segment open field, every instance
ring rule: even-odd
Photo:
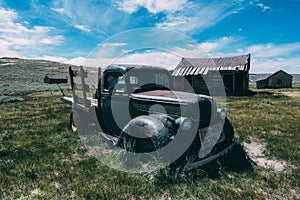
[[[299,93],[300,88],[273,90],[263,90],[253,97],[228,97],[227,102],[228,115],[232,122],[239,140],[248,144],[255,142],[264,145],[265,149],[263,153],[266,159],[285,163],[284,169],[276,171],[272,168],[261,167],[252,163],[252,167],[241,170],[229,168],[225,165],[215,165],[216,176],[211,176],[202,170],[198,170],[188,173],[177,172],[172,173],[166,170],[145,174],[129,174],[111,169],[93,157],[86,156],[86,150],[78,135],[71,134],[68,128],[69,112],[71,107],[59,101],[61,95],[56,87],[39,90],[42,83],[38,83],[35,91],[22,89],[22,91],[12,90],[1,90],[0,94],[9,97],[12,101],[0,103],[0,199],[300,199],[300,97],[291,95],[287,96],[282,94],[292,94]],[[9,87],[17,88],[14,84],[20,83],[21,77],[14,82],[9,80],[9,73],[14,71],[5,70],[5,76],[1,75],[1,84],[8,83]],[[23,77],[32,77],[24,71]],[[38,74],[48,73],[41,69]],[[63,74],[65,69],[61,69]]]
[[[68,65],[55,62],[40,60],[33,60],[13,58],[0,58],[0,95],[8,95],[29,93],[30,92],[58,90],[58,86],[54,84],[52,85],[44,84],[43,80],[46,75],[61,75],[68,76]],[[70,85],[68,84],[62,84],[61,87],[65,89]]]
[[[85,150],[78,136],[71,134],[67,127],[69,107],[59,101],[60,93],[42,92],[23,95],[24,102],[6,103],[0,105],[0,124],[1,128],[0,149],[0,198],[48,198],[65,199],[69,198],[130,199],[139,198],[144,199],[155,198],[189,198],[193,199],[206,198],[237,199],[235,198],[256,199],[289,199],[299,198],[300,162],[299,154],[300,140],[300,125],[297,121],[300,117],[300,99],[293,97],[261,95],[254,97],[232,97],[228,99],[229,116],[241,140],[248,142],[253,141],[266,143],[266,156],[269,158],[287,161],[287,166],[282,172],[278,172],[253,165],[255,169],[238,172],[219,169],[220,176],[215,179],[204,176],[197,176],[197,173],[160,176],[156,177],[152,174],[128,174],[110,169],[94,158],[84,156]]]

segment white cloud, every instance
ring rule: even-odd
[[[118,9],[128,13],[131,14],[135,12],[141,8],[146,8],[149,12],[154,14],[162,12],[174,12],[182,9],[187,2],[187,0],[171,0],[173,1],[165,0],[120,0],[116,2],[116,5]]]
[[[174,50],[176,52],[183,57],[196,57],[194,58],[201,57],[214,57],[219,56],[220,52],[224,51],[227,48],[238,41],[240,39],[233,37],[223,37],[218,39],[210,41],[205,41],[201,43],[190,44],[184,47],[175,47]]]
[[[266,43],[266,44],[252,45],[246,50],[252,54],[252,64],[251,62],[252,70],[250,71],[257,73],[257,72],[261,73],[265,72],[270,73],[280,69],[283,69],[290,73],[300,73],[300,43],[277,44]]]
[[[68,61],[69,60],[63,57],[56,56],[42,55],[44,56],[30,58],[30,59],[39,60],[44,60],[53,61],[57,62],[64,63]]]
[[[275,44],[269,43],[265,44],[253,45],[249,47],[248,51],[253,52],[255,52],[256,56],[261,57],[279,57],[291,55],[293,53],[298,51],[299,54],[300,52],[300,42],[296,43],[280,44]]]
[[[62,15],[54,16],[59,20],[71,26],[87,32],[91,32],[97,34],[97,37],[102,36],[106,36],[114,30],[119,29],[123,27],[121,21],[124,20],[124,14],[116,10],[114,6],[113,1],[84,1],[56,0],[52,2],[52,7],[57,8],[62,11],[61,14]]]
[[[3,38],[0,37],[0,54],[2,58],[2,56],[13,57],[20,57],[20,54],[17,52],[8,48],[10,45],[11,44],[6,41],[1,39]]]
[[[84,64],[86,60],[86,58],[82,57],[76,57],[78,58],[74,58],[67,60],[69,61],[64,61],[64,63],[69,64],[80,66],[80,65],[84,65]]]
[[[267,12],[265,11],[272,9],[270,7],[263,4],[263,3],[259,3],[255,5],[258,6],[260,9],[261,7],[262,12]]]
[[[63,8],[52,8],[50,9],[61,14],[63,14],[65,11],[65,9]]]
[[[78,57],[69,59],[64,57],[56,56],[43,55],[43,56],[31,58],[29,59],[42,60],[46,60],[58,62],[68,64],[80,66],[80,65],[84,65],[84,64],[86,60],[86,58],[82,57]]]
[[[177,55],[172,53],[165,52],[148,51],[141,53],[130,54],[127,54],[115,60],[114,59],[114,63],[127,64],[149,65],[163,67],[169,69],[174,69],[180,61],[181,59],[182,58]]]
[[[81,60],[82,65],[86,66],[97,67],[106,67],[111,64],[126,64],[147,65],[158,66],[163,67],[169,69],[174,69],[180,61],[181,57],[177,54],[173,52],[160,51],[152,50],[145,50],[147,51],[139,52],[133,52],[127,53],[117,58],[102,57],[89,57],[85,59],[83,57]],[[70,63],[74,64],[74,62],[69,61],[65,63]]]
[[[175,68],[181,59],[182,58],[175,53],[162,52],[152,51],[144,51],[146,52],[134,53],[129,53],[125,54],[120,57],[116,58],[100,57],[93,57],[87,58],[84,60],[82,65],[86,66],[97,67],[106,67],[111,64],[129,64],[144,65],[148,65],[164,67],[164,68],[171,69]],[[67,62],[72,64],[75,62]]]
[[[300,59],[299,57],[285,58],[286,59],[280,58],[265,58],[255,57],[255,54],[253,54],[251,61],[251,73],[272,73],[278,70],[282,69],[288,72],[289,73],[295,73],[299,74],[300,72]]]
[[[83,66],[96,67],[102,67],[102,68],[106,67],[111,64],[113,63],[114,59],[110,58],[86,58],[83,64],[82,64]]]
[[[194,24],[189,25],[190,22],[191,24],[192,17],[183,16],[179,16],[171,14],[170,14],[166,17],[165,21],[161,22],[156,24],[157,27],[163,28],[180,29],[182,31],[187,31],[191,29],[192,29],[193,25],[194,26],[196,25]]]
[[[69,64],[80,65],[95,67],[105,67],[112,63],[125,64],[134,64],[160,66],[169,69],[174,69],[180,61],[182,57],[222,57],[233,56],[251,53],[251,64],[250,73],[271,73],[276,71],[282,69],[290,73],[300,73],[300,43],[280,44],[282,45],[270,44],[256,44],[245,47],[246,45],[242,38],[227,37],[223,37],[212,41],[207,41],[197,44],[189,44],[184,47],[176,47],[170,52],[148,50],[143,52],[138,53],[128,52],[119,58],[108,58],[104,57],[98,58],[88,58],[78,57],[71,59],[67,59],[62,57],[46,56],[39,58],[61,62]]]
[[[103,43],[99,44],[99,46],[104,47],[118,47],[125,46],[128,44],[124,43]]]
[[[45,44],[52,45],[59,44],[63,41],[64,37],[62,36],[53,36],[50,38],[46,38],[41,40],[40,43]]]
[[[214,1],[206,4],[197,2],[198,3],[186,3],[183,9],[173,13],[167,13],[166,17],[161,22],[157,23],[156,27],[161,27],[174,29],[185,32],[195,32],[199,33],[206,28],[210,27],[218,23],[228,16],[235,13],[244,8],[244,5],[239,3],[224,1]]]
[[[75,25],[74,27],[80,30],[87,32],[91,32],[91,30],[82,25]]]
[[[28,57],[29,53],[40,53],[39,50],[44,48],[46,44],[49,49],[51,46],[61,44],[64,39],[64,37],[60,35],[55,34],[55,29],[51,27],[37,26],[30,28],[24,26],[29,23],[22,24],[18,22],[19,19],[17,14],[15,11],[7,10],[0,8],[0,16],[1,20],[0,27],[0,35],[1,43],[0,54],[3,56],[17,55],[22,56],[24,55]]]

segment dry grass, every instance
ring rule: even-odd
[[[287,168],[281,172],[276,172],[272,170],[254,166],[254,170],[240,171],[227,169],[223,166],[215,166],[219,176],[211,178],[200,171],[195,171],[187,174],[179,172],[175,173],[167,170],[149,174],[128,174],[111,169],[107,167],[93,157],[81,157],[81,159],[72,159],[73,154],[81,155],[84,148],[78,136],[71,134],[67,128],[69,107],[59,101],[59,93],[46,92],[23,95],[24,102],[18,102],[7,104],[0,104],[0,126],[5,128],[1,129],[0,150],[0,198],[4,199],[29,198],[65,199],[69,198],[106,199],[132,199],[139,198],[143,199],[160,198],[183,199],[205,199],[210,198],[225,199],[288,199],[299,198],[300,163],[299,154],[299,135],[300,129],[298,121],[300,117],[300,99],[295,97],[260,95],[253,97],[229,97],[228,102],[228,112],[238,135],[242,141],[251,141],[264,142],[266,146],[265,154],[267,158],[287,161]],[[278,110],[280,113],[269,113],[270,110]]]

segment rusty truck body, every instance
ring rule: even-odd
[[[166,147],[177,138],[181,138],[182,141],[177,142],[176,146],[180,149],[180,145],[188,145],[181,154],[179,160],[185,157],[193,157],[193,161],[185,165],[184,169],[188,170],[199,167],[219,158],[229,152],[235,146],[234,130],[228,118],[227,118],[225,109],[217,108],[217,104],[212,97],[206,95],[196,94],[190,92],[176,91],[173,88],[172,78],[167,70],[163,68],[151,66],[121,65],[110,65],[102,73],[99,69],[98,76],[98,83],[93,93],[93,97],[87,97],[87,92],[91,90],[89,86],[85,83],[85,79],[87,72],[82,67],[76,72],[70,67],[69,71],[73,93],[73,97],[63,97],[62,100],[73,104],[73,108],[70,115],[70,127],[73,132],[84,131],[90,131],[92,124],[98,123],[100,128],[99,133],[117,147],[124,148],[125,142],[128,138],[135,141],[129,151],[140,153],[157,151]],[[75,83],[74,78],[76,74],[80,76],[80,83]],[[96,114],[96,119],[88,119],[92,112]],[[78,91],[82,91],[82,95],[78,96]],[[85,119],[83,124],[81,119]]]

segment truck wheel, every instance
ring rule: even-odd
[[[225,118],[224,127],[225,137],[227,142],[231,142],[234,138],[234,130],[232,125],[228,118],[227,117]]]
[[[152,138],[138,138],[131,136],[126,133],[123,132],[121,138],[119,138],[118,145],[125,149],[126,151],[138,153],[148,153],[156,150],[156,149],[152,141]]]
[[[152,141],[152,138],[145,138],[141,139],[136,139],[140,142],[136,142],[136,145],[134,150],[136,151],[134,152],[141,153],[149,153],[155,151],[156,149]]]
[[[80,117],[79,113],[75,110],[72,110],[70,113],[70,131],[71,129],[72,133],[76,134],[74,133],[78,133],[78,129],[80,128]]]
[[[163,123],[158,119],[150,116],[146,116],[142,115],[131,120],[125,127],[122,131],[122,135],[120,143],[121,144],[131,151],[138,153],[147,153],[152,152],[159,148],[158,144],[162,142],[157,137],[159,135],[161,139],[165,135],[167,135],[169,130],[165,127]],[[130,142],[125,142],[125,141],[129,141]]]

